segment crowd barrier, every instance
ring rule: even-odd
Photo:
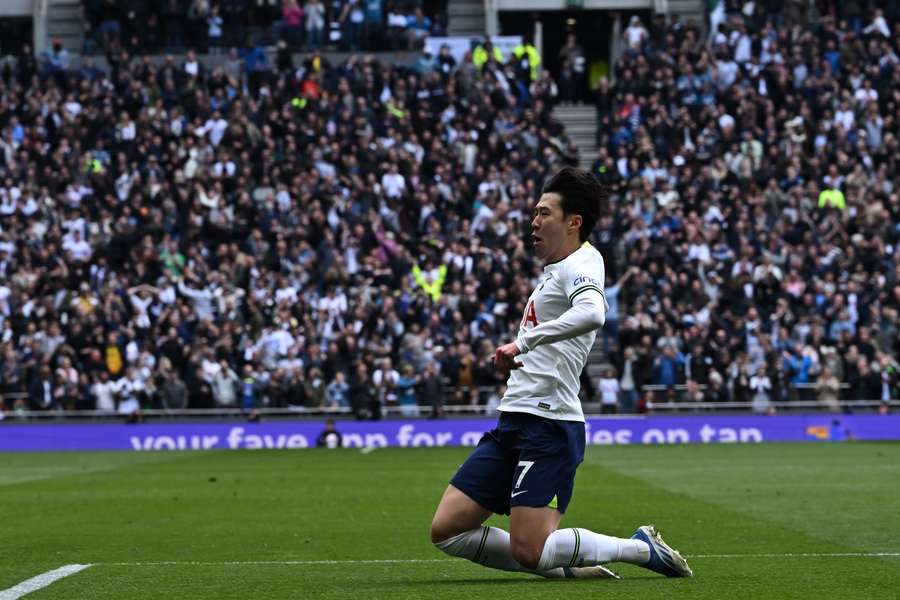
[[[113,423],[7,423],[0,427],[0,451],[56,451],[101,450],[140,451],[296,449],[314,447],[323,427],[322,422],[305,420],[284,420],[252,423],[218,422],[180,422],[129,424]],[[805,414],[801,415],[729,415],[589,417],[586,424],[587,443],[591,445],[795,442],[808,441],[853,441],[900,440],[900,415],[850,415]],[[494,426],[496,419],[473,419],[352,421],[337,421],[337,429],[343,436],[343,446],[353,448],[458,446],[474,446],[484,432]]]
[[[759,412],[760,408],[749,401],[690,401],[684,394],[688,386],[678,385],[670,388],[680,395],[674,399],[666,394],[668,387],[657,385],[644,385],[643,392],[654,392],[653,400],[640,407],[635,407],[632,414],[643,413],[651,414]],[[129,418],[129,414],[114,410],[79,409],[59,410],[8,410],[4,412],[0,402],[0,424],[5,420],[20,421],[119,421]],[[248,410],[236,407],[165,409],[159,408],[141,409],[140,420],[207,419],[246,419]],[[291,405],[283,407],[261,407],[253,410],[262,416],[274,418],[295,417],[354,417],[353,409],[346,406],[311,407]],[[775,412],[801,413],[832,410],[833,408],[814,399],[793,399],[785,401],[772,401],[766,406]],[[845,413],[877,411],[881,408],[900,409],[900,400],[895,399],[887,402],[880,400],[841,400],[837,405]],[[464,416],[494,416],[497,406],[470,402],[462,404],[443,404],[440,410],[447,415]],[[434,410],[431,405],[421,404],[416,406],[385,405],[380,408],[385,418],[430,416]],[[585,414],[609,412],[599,400],[581,402]],[[22,393],[0,394],[0,399],[9,408],[18,399],[27,400],[29,395]],[[496,389],[486,386],[475,388],[482,398]],[[803,390],[815,387],[809,384],[797,384],[796,389]],[[452,396],[456,388],[447,386],[446,397]],[[615,412],[626,412],[618,406]]]

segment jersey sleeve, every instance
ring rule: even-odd
[[[598,253],[586,260],[579,261],[569,266],[561,272],[563,289],[570,306],[588,300],[598,303],[602,306],[604,314],[608,309],[608,304],[604,293],[605,277],[605,266],[602,258]]]
[[[572,338],[597,329],[604,324],[608,307],[603,292],[604,272],[602,259],[598,254],[596,263],[592,260],[560,270],[561,283],[569,303],[569,309],[557,318],[540,324],[520,334],[515,343],[521,353],[529,352],[537,346]]]

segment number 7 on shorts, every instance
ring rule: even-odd
[[[516,479],[515,489],[519,489],[524,478],[527,473],[534,464],[534,461],[518,461],[518,467],[523,467],[523,468],[517,480]]]

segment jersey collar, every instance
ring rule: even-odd
[[[556,261],[549,263],[545,264],[544,269],[545,274],[554,270],[562,263],[568,259],[576,254],[583,249],[592,247],[589,241],[585,241],[580,247],[573,252],[566,256]]]

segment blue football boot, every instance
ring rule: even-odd
[[[665,543],[654,525],[646,525],[638,528],[631,538],[646,542],[650,549],[650,559],[648,563],[641,566],[668,577],[692,577],[693,573],[686,560],[675,550]]]

